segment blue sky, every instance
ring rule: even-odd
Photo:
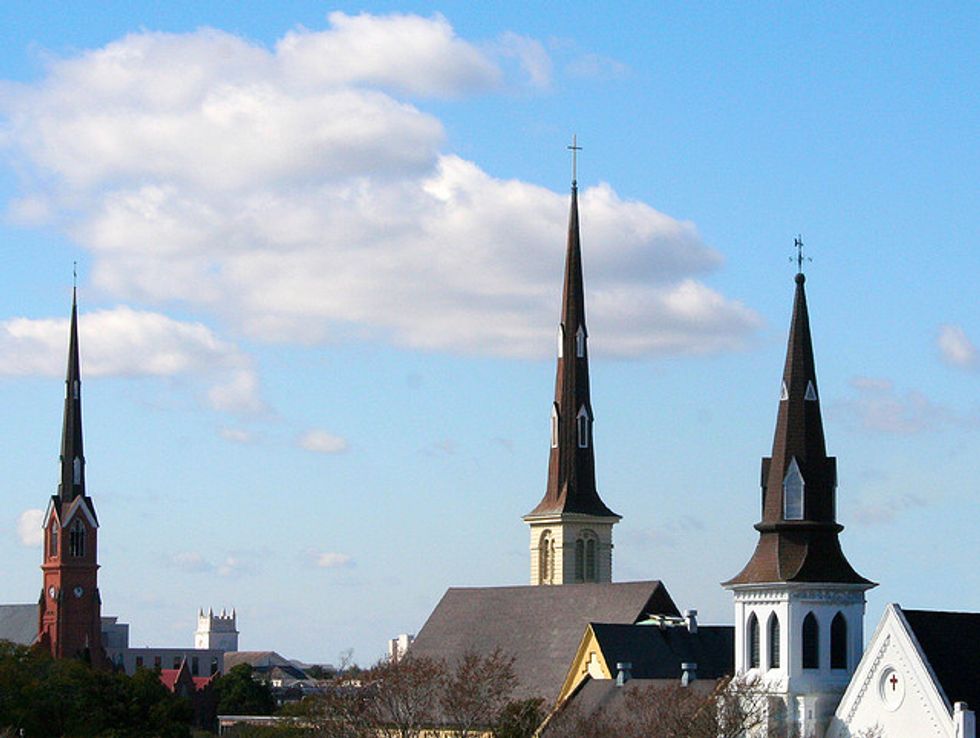
[[[197,607],[238,608],[243,649],[271,649],[305,660],[333,661],[348,647],[362,663],[378,657],[388,637],[417,630],[447,586],[521,584],[528,576],[527,531],[520,519],[543,495],[570,164],[566,145],[577,132],[600,494],[624,519],[615,529],[614,578],[661,578],[681,607],[697,607],[707,622],[732,622],[731,596],[717,585],[740,570],[756,543],[759,461],[770,450],[793,286],[792,239],[801,232],[810,255],[807,286],[829,451],[838,457],[843,548],[859,572],[881,584],[869,594],[868,631],[888,601],[919,608],[980,609],[975,530],[980,450],[980,356],[976,87],[980,13],[974,3],[618,4],[444,3],[32,3],[0,7],[0,244],[5,268],[0,300],[0,418],[4,440],[0,554],[8,564],[0,601],[27,603],[38,596],[40,555],[31,524],[55,488],[72,261],[78,260],[88,484],[100,514],[103,611],[131,624],[133,645],[190,645]]]

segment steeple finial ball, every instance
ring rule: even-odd
[[[802,285],[805,281],[805,275],[801,272],[800,272],[796,274],[795,279],[796,283]]]

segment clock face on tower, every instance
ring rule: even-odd
[[[54,599],[56,594],[56,589],[54,586],[50,586],[48,592],[49,595],[51,599]]]
[[[76,586],[73,591],[73,593],[76,598],[80,598],[83,595],[84,591],[82,587],[80,586]]]

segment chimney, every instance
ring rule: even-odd
[[[625,683],[631,679],[632,662],[617,662],[616,667],[617,671],[616,682],[617,687],[622,687]]]
[[[697,609],[689,609],[684,611],[684,620],[689,633],[694,634],[698,633],[697,614]]]
[[[681,686],[683,687],[687,687],[697,679],[697,664],[693,662],[684,662],[680,664],[682,669]]]
[[[954,703],[954,713],[953,717],[955,738],[976,738],[976,717],[974,711],[970,710],[967,703],[962,701]]]

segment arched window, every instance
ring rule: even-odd
[[[805,669],[815,669],[819,668],[819,631],[817,619],[811,611],[804,619],[802,629],[802,667]]]
[[[564,326],[560,324],[558,328],[557,341],[557,354],[558,358],[563,358],[564,341],[565,335],[564,330]]]
[[[749,668],[760,668],[760,636],[758,620],[754,612],[749,616],[748,627]]]
[[[81,484],[82,470],[82,462],[81,458],[76,456],[73,460],[73,484],[77,485]]]
[[[551,415],[551,448],[557,448],[559,444],[559,416],[557,404],[553,404]]]
[[[578,448],[587,448],[589,445],[589,416],[586,407],[582,405],[577,415],[577,424]]]
[[[552,581],[554,564],[553,555],[553,544],[550,530],[547,530],[542,533],[539,543],[539,581],[544,584],[550,584]]]
[[[768,623],[768,664],[770,669],[780,668],[780,623],[777,615],[774,611],[770,616]]]
[[[830,647],[831,669],[847,669],[847,625],[846,620],[842,613],[838,612],[833,619],[831,624],[830,639]]]
[[[784,497],[784,519],[789,520],[802,520],[804,516],[804,493],[805,485],[795,457],[791,461],[784,479],[783,489]]]
[[[69,535],[69,554],[74,557],[82,557],[85,553],[85,528],[81,521],[76,519],[71,527]]]
[[[575,578],[577,582],[581,582],[585,580],[585,543],[583,539],[579,538],[576,542],[575,547]]]
[[[584,328],[580,325],[576,334],[576,353],[578,358],[582,358],[585,356],[586,338],[586,334]]]
[[[58,525],[53,519],[49,528],[49,557],[55,557],[58,553],[58,542],[59,532]]]
[[[585,544],[585,577],[586,581],[593,582],[598,581],[597,570],[597,539],[593,536],[586,539]]]

